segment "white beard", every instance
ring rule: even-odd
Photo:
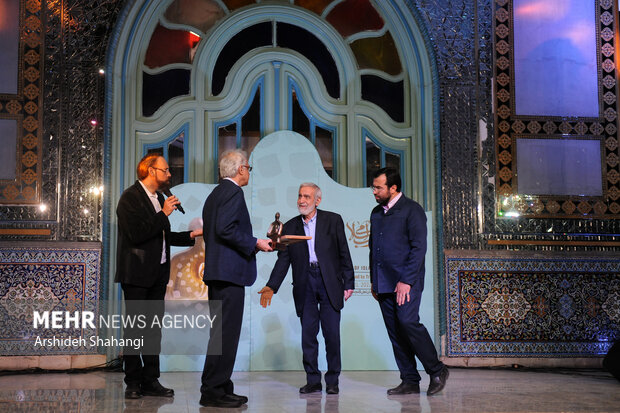
[[[310,214],[314,209],[314,207],[310,205],[308,206],[305,207],[305,208],[298,206],[298,210],[301,215],[306,216]]]

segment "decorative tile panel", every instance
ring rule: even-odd
[[[579,257],[555,254],[550,258],[516,253],[474,254],[463,251],[447,251],[445,261],[445,268],[447,280],[446,299],[449,324],[447,334],[447,356],[454,357],[586,357],[604,355],[614,342],[620,338],[620,260],[610,255],[595,257]]]
[[[31,328],[33,311],[27,311],[44,304],[45,308],[57,306],[65,308],[85,309],[85,307],[97,309],[100,298],[100,267],[101,245],[97,243],[67,243],[61,246],[54,246],[54,243],[39,243],[16,247],[11,243],[1,242],[0,247],[0,272],[2,279],[0,286],[0,355],[49,355],[72,354],[96,354],[96,347],[64,347],[60,349],[50,346],[43,346],[35,351],[36,331]],[[65,336],[74,338],[82,337],[91,332],[86,330],[63,329],[57,331],[56,335],[59,339]]]

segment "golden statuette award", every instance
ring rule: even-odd
[[[276,212],[275,216],[275,220],[270,225],[267,233],[267,237],[272,240],[272,248],[279,250],[285,250],[288,245],[299,242],[304,241],[311,239],[311,236],[299,235],[282,235],[283,223],[279,220],[280,216],[280,212]]]

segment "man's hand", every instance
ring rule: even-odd
[[[407,302],[411,301],[410,300],[410,290],[411,286],[408,284],[400,282],[398,282],[395,289],[397,304],[400,306],[404,304],[406,299]]]
[[[267,239],[258,239],[256,245],[256,249],[261,251],[268,252],[273,251],[273,249],[271,245],[271,240]]]
[[[166,216],[169,216],[173,211],[177,209],[175,205],[180,204],[180,202],[176,196],[173,195],[165,199],[162,209]]]
[[[203,235],[203,230],[202,228],[194,230],[190,234],[190,238],[194,239],[195,238]]]
[[[345,301],[349,299],[351,296],[353,292],[353,290],[351,289],[347,290],[345,290],[344,293],[344,299]]]
[[[260,303],[260,305],[264,308],[265,308],[270,305],[274,292],[270,287],[266,286],[265,285],[257,294],[261,294]]]

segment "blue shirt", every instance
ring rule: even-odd
[[[315,251],[315,245],[316,223],[316,219],[318,214],[315,211],[315,215],[307,223],[302,215],[302,219],[304,230],[305,235],[311,237],[311,239],[307,240],[308,247],[309,253],[309,262],[313,263],[318,261]]]

